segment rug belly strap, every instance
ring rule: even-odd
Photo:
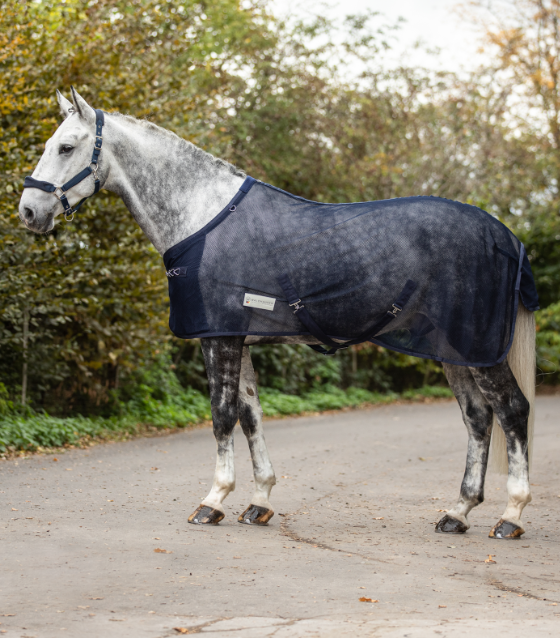
[[[342,343],[335,342],[323,331],[306,309],[292,283],[288,274],[284,273],[277,279],[287,299],[288,305],[295,308],[294,313],[312,336],[331,348],[327,350],[320,345],[308,345],[314,350],[325,355],[334,355],[339,350],[370,340],[376,335],[401,312],[417,287],[415,282],[409,279],[392,305],[392,309],[387,311],[383,318],[358,336]]]

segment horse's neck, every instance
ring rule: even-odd
[[[108,173],[104,187],[120,196],[135,219],[160,254],[203,227],[221,211],[233,197],[243,182],[243,177],[232,172],[231,168],[179,139],[166,135],[162,131],[116,117],[109,117],[104,135],[104,145],[110,153]]]

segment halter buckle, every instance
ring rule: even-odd
[[[102,146],[103,138],[102,136],[96,136],[95,140],[94,149],[97,150],[101,150]]]

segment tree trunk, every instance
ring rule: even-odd
[[[27,386],[28,364],[28,342],[29,320],[29,305],[26,301],[23,312],[23,356],[22,379],[22,387],[21,402],[24,406],[26,402]]]

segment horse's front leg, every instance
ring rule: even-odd
[[[213,423],[213,429],[217,444],[217,459],[213,485],[208,495],[197,509],[188,519],[190,523],[201,524],[217,524],[224,518],[225,514],[222,503],[227,496],[235,487],[234,454],[233,432],[238,419],[238,399],[239,381],[244,337],[215,337],[201,340],[202,349],[208,377]]]
[[[260,404],[254,371],[248,346],[244,346],[243,351],[239,387],[238,406],[240,423],[249,445],[253,466],[255,490],[249,506],[238,518],[240,523],[264,525],[272,518],[274,512],[269,501],[271,489],[276,483],[275,474],[267,450],[262,423],[262,409]]]
[[[451,509],[441,518],[436,527],[436,532],[447,533],[465,533],[470,526],[467,518],[470,511],[484,500],[484,484],[488,460],[488,454],[492,429],[493,411],[476,383],[470,370],[465,367],[443,364],[446,376],[460,406],[464,422],[468,432],[468,447],[465,473],[461,486],[459,499],[455,506]]]

